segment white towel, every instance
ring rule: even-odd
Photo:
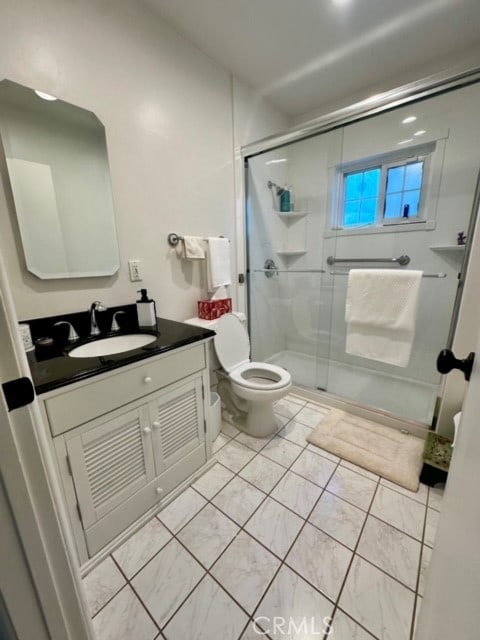
[[[347,326],[346,353],[383,362],[402,367],[407,367],[410,357],[415,329],[420,285],[423,272],[411,270],[405,271],[385,269],[352,269],[349,274],[345,315]]]
[[[179,241],[176,247],[177,254],[180,258],[196,260],[201,259],[205,259],[205,242],[202,237],[188,236],[184,236],[183,240]]]
[[[227,238],[209,237],[207,240],[207,289],[210,293],[221,286],[230,285],[231,281],[230,252],[230,244]]]

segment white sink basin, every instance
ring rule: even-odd
[[[68,354],[69,357],[77,358],[96,357],[116,354],[139,348],[155,341],[157,337],[153,335],[143,334],[129,334],[100,339],[77,347],[71,350]]]

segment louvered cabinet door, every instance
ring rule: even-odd
[[[115,412],[115,416],[108,419],[99,419],[75,430],[75,435],[65,440],[74,484],[84,530],[91,526],[149,483],[155,476],[151,429],[149,425],[148,406],[144,404],[125,413]]]
[[[200,445],[205,441],[205,430],[202,389],[203,387],[202,376],[196,376],[187,381],[172,385],[160,395],[148,404],[150,409],[156,468],[158,474],[167,469]]]

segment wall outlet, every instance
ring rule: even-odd
[[[142,281],[141,264],[140,260],[132,259],[128,261],[129,269],[130,280],[133,282],[138,281]]]

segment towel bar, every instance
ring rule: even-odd
[[[421,277],[428,278],[441,278],[439,279],[447,278],[447,274],[443,272],[438,272],[440,273],[424,273]],[[339,275],[348,275],[349,271],[342,272],[330,271],[330,275],[336,276]]]
[[[380,262],[393,263],[397,263],[403,266],[408,265],[410,261],[410,257],[407,255],[402,255],[396,258],[337,258],[333,256],[327,257],[327,264],[331,266],[336,263],[346,263],[344,262],[353,263],[375,263]]]
[[[167,237],[168,244],[172,247],[176,247],[180,241],[181,241],[185,238],[184,237],[176,233],[169,233]],[[222,238],[225,236],[220,236],[218,237]]]

